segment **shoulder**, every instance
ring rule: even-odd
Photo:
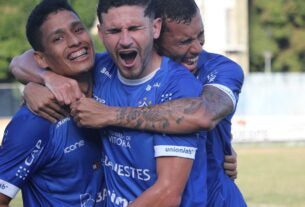
[[[241,66],[229,58],[223,55],[214,53],[210,53],[206,51],[202,51],[200,55],[199,60],[200,70],[203,70],[207,72],[210,71],[215,71],[218,73],[224,73],[227,75],[233,76],[239,79],[243,79],[244,78],[244,74],[242,69]]]
[[[52,125],[52,123],[34,114],[25,106],[22,106],[12,119],[8,125],[5,130],[5,135],[3,139],[3,145],[9,144],[10,145],[15,146],[15,148],[24,148],[31,147],[36,144],[38,140],[42,140],[45,142],[47,142],[49,138],[49,130]]]
[[[174,90],[178,92],[180,91],[181,97],[190,97],[199,96],[200,93],[202,89],[202,84],[196,79],[194,75],[183,66],[168,58],[163,58],[163,61],[161,66],[161,70],[166,74],[167,88],[167,89],[172,90]]]

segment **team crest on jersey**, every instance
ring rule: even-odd
[[[138,102],[138,106],[141,107],[146,107],[152,105],[152,101],[149,101],[147,97],[145,97],[140,101]]]
[[[207,75],[208,83],[210,83],[214,81],[217,76],[218,72],[216,71],[215,71],[211,72],[211,73]]]

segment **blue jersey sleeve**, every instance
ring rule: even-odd
[[[2,144],[0,148],[0,193],[12,198],[14,198],[19,189],[23,186],[39,166],[39,160],[41,161],[42,154],[46,144],[47,144],[49,137],[49,128],[51,123],[31,113],[26,107],[22,107],[13,118],[6,128],[5,131]]]
[[[207,59],[203,70],[208,72],[201,73],[207,77],[199,77],[202,79],[207,79],[204,82],[204,86],[209,85],[216,87],[226,93],[231,99],[235,107],[236,106],[241,89],[243,84],[244,78],[243,71],[239,65],[233,61],[221,55],[215,55],[217,54],[208,53],[211,58]]]
[[[169,78],[168,85],[164,87],[163,91],[159,98],[160,103],[176,99],[190,97],[197,97],[201,94],[202,86],[198,80],[186,69],[178,64],[169,62]],[[194,159],[196,153],[198,142],[198,137],[196,133],[191,134],[177,135],[155,135],[155,147],[154,145],[155,153],[155,157],[166,156],[174,156],[187,158]]]

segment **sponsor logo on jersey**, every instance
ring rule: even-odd
[[[91,194],[89,193],[84,193],[86,194],[81,194],[80,197],[81,207],[90,207],[95,206],[95,199],[93,199]]]
[[[111,143],[118,146],[125,148],[131,148],[130,141],[131,141],[131,137],[129,136],[124,136],[124,134],[117,132],[116,132],[109,130],[109,134],[108,138],[110,142]]]
[[[131,202],[132,201],[128,201],[128,199],[121,197],[123,196],[118,196],[115,192],[115,191],[111,190],[113,191],[108,190],[105,188],[104,187],[101,199],[104,200],[108,199],[108,201],[109,201],[117,206],[123,207],[127,207]],[[106,203],[108,203],[107,201]]]
[[[157,82],[158,83],[154,83],[153,85],[148,84],[146,88],[146,91],[149,91],[147,92],[151,91],[152,88],[159,88],[161,84]]]
[[[84,146],[85,146],[85,141],[83,140],[81,140],[65,148],[64,151],[65,154],[72,152]]]
[[[3,190],[7,189],[8,187],[9,186],[4,183],[1,183],[0,181],[0,189]]]
[[[108,68],[103,67],[100,71],[101,74],[103,74],[110,79],[112,78],[112,74],[110,74],[110,72],[106,69]]]
[[[97,95],[93,95],[94,99],[100,103],[106,104],[105,103],[107,102],[105,100],[98,97]]]
[[[56,128],[60,127],[61,126],[67,122],[70,121],[70,117],[68,117],[63,119],[57,123]]]
[[[180,148],[182,147],[177,147],[174,146],[170,147],[166,147],[165,150],[167,152],[174,152],[179,153],[190,154],[190,155],[195,153],[196,150],[184,147]]]
[[[30,171],[29,172],[29,167],[34,163],[35,159],[37,159],[44,148],[42,145],[42,140],[37,140],[39,141],[35,144],[34,148],[30,154],[25,160],[23,165],[19,166],[19,167],[15,175],[17,177],[23,180],[25,180],[27,176],[28,176]]]
[[[106,167],[107,167],[118,174],[117,175],[124,177],[132,178],[133,179],[137,179],[143,181],[149,181],[151,178],[149,169],[138,169],[133,167],[120,164],[114,162],[110,160],[109,159],[106,155],[102,160],[102,164]]]

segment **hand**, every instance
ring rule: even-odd
[[[111,114],[112,108],[100,103],[95,100],[91,98],[82,97],[82,98],[75,102],[70,105],[71,110],[71,114],[73,117],[78,126],[82,127],[99,128],[105,127],[110,125],[109,115]]]
[[[43,86],[38,84],[32,83],[28,83],[30,84],[27,84],[24,90],[24,98],[26,102],[27,105],[32,112],[52,122],[55,122],[69,115],[69,113],[63,109],[62,108],[57,102],[54,95],[52,94],[50,90]]]
[[[51,89],[50,90],[54,95],[56,99],[60,105],[69,105],[84,96],[84,94],[82,93],[76,80],[72,79],[62,76],[50,71],[45,71],[43,75],[42,76],[45,84],[47,88]]]
[[[224,159],[224,169],[226,174],[234,181],[237,177],[238,172],[237,171],[237,154],[233,148],[232,149],[232,155],[226,155]]]

